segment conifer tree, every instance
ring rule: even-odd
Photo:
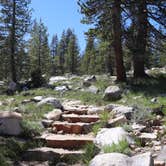
[[[72,34],[70,37],[67,49],[66,58],[66,63],[65,61],[66,67],[67,72],[73,73],[77,73],[78,64],[79,50],[76,37],[75,34]]]
[[[13,81],[17,82],[17,68],[16,59],[18,59],[19,53],[20,48],[24,42],[24,35],[28,32],[28,28],[30,24],[31,12],[30,8],[29,10],[29,5],[31,1],[32,0],[3,0],[5,1],[0,1],[0,6],[1,12],[0,17],[1,23],[0,27],[2,36],[3,36],[3,44],[4,44],[2,48],[4,49],[6,46],[7,55],[10,55],[10,57],[8,57],[8,61],[10,61],[10,69],[11,77]]]
[[[46,26],[43,24],[41,20],[40,20],[39,24],[35,19],[31,33],[31,36],[29,42],[29,49],[28,51],[30,59],[31,71],[33,71],[39,69],[40,69],[42,73],[45,73],[50,74],[51,60],[50,52],[48,42],[48,35]]]

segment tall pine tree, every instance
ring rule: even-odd
[[[0,1],[1,14],[0,17],[1,22],[0,27],[3,38],[3,50],[5,46],[6,47],[7,55],[10,55],[10,57],[8,58],[10,62],[10,69],[11,77],[13,81],[17,82],[17,66],[16,61],[18,60],[19,52],[20,48],[24,42],[24,35],[27,33],[29,25],[30,25],[31,11],[29,8],[29,3],[30,5],[31,0],[6,0],[4,1]]]
[[[49,48],[48,39],[48,35],[46,26],[43,24],[41,20],[40,20],[39,24],[35,19],[31,33],[31,36],[29,42],[29,47],[28,51],[30,59],[31,71],[35,70],[40,69],[42,73],[45,73],[50,74],[51,60],[50,52]]]

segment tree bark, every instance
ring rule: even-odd
[[[135,51],[133,55],[134,75],[135,78],[141,77],[145,77],[146,76],[144,67],[145,61],[146,50],[147,40],[147,27],[148,22],[147,17],[147,5],[145,0],[140,0],[137,4],[138,9],[137,20],[137,32],[138,34],[136,40],[136,44]]]
[[[16,31],[15,33],[16,27],[15,28],[16,24],[16,0],[13,0],[13,5],[12,3],[13,7],[12,16],[12,21],[11,36],[11,42],[10,40],[11,46],[10,45],[11,53],[11,61],[10,59],[11,67],[11,72],[12,80],[15,82],[17,82],[16,68],[15,63],[15,53],[16,37],[15,35]]]
[[[117,81],[126,81],[126,75],[124,66],[123,61],[123,55],[122,46],[122,42],[121,35],[122,37],[121,22],[121,10],[120,6],[121,2],[120,0],[114,0],[114,2],[112,10],[113,26],[114,39],[113,44],[115,55],[116,67],[117,77]]]

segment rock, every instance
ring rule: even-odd
[[[42,123],[42,124],[45,128],[49,128],[52,124],[54,121],[52,120],[43,119],[41,123]]]
[[[122,92],[118,86],[111,86],[107,87],[104,93],[104,98],[103,96],[104,100],[111,101],[117,100],[121,98],[121,96]]]
[[[4,112],[0,112],[0,134],[3,135],[8,135],[17,136],[21,134],[22,130],[21,126],[22,116],[21,114],[14,112],[10,112],[6,111]]]
[[[54,148],[64,148],[69,149],[80,148],[84,146],[88,143],[93,143],[94,138],[92,137],[94,136],[88,135],[76,135],[74,134],[70,135],[72,134],[67,135],[66,133],[66,135],[58,134],[43,134],[41,137],[41,139],[45,139],[45,140],[47,144],[47,146]]]
[[[103,146],[107,145],[111,146],[114,142],[114,144],[118,144],[120,142],[118,141],[126,140],[129,144],[133,144],[134,142],[133,140],[125,130],[121,127],[116,127],[114,128],[109,129],[105,128],[101,129],[98,133],[94,141],[94,143],[98,145],[99,147],[103,147]]]
[[[54,109],[54,110],[44,115],[44,118],[50,120],[58,121],[59,120],[62,113],[63,112],[59,109]]]
[[[42,148],[29,149],[23,156],[23,160],[26,161],[56,161],[56,159],[58,160],[59,158],[63,158],[63,159],[65,158],[77,156],[78,157],[84,153],[81,151],[73,151],[61,149],[57,149],[45,147],[40,147]]]
[[[4,84],[4,81],[0,81],[0,86],[4,86],[5,82]]]
[[[16,86],[17,86],[15,82],[13,81],[11,81],[8,86],[8,89],[12,91],[15,91],[16,90]]]
[[[108,153],[106,154],[100,154],[94,157],[90,163],[90,166],[153,166],[153,160],[150,153],[146,153],[132,157],[129,157],[126,155],[118,153]]]
[[[164,146],[163,147],[159,153],[156,159],[156,160],[160,161],[164,161],[166,165],[166,145]]]
[[[157,101],[157,98],[152,98],[151,101],[153,103],[157,103],[158,99]]]
[[[40,161],[30,161],[32,162],[28,161],[18,161],[20,162],[15,162],[17,163],[13,166],[50,166],[49,161],[42,162]]]
[[[115,127],[121,124],[123,124],[127,122],[127,120],[125,116],[123,115],[120,116],[116,118],[112,119],[109,120],[107,125],[109,126],[107,127]]]
[[[122,106],[118,104],[109,104],[105,106],[104,110],[107,111],[111,112],[114,108]]]
[[[118,114],[122,114],[129,113],[133,112],[133,107],[124,106],[122,105],[123,106],[118,106],[114,108],[113,109],[112,111]]]
[[[84,81],[92,82],[96,82],[96,76],[94,75],[90,76],[89,76],[84,79]]]
[[[62,91],[60,92],[68,91],[70,89],[66,86],[58,86],[53,89],[56,91]]]
[[[137,131],[142,132],[146,127],[146,126],[139,124],[133,123],[132,126],[131,126],[134,131]]]
[[[38,102],[37,106],[40,106],[46,104],[50,104],[54,106],[56,108],[63,109],[63,106],[62,106],[60,101],[53,97],[48,97],[43,99],[39,102]]]
[[[65,77],[61,76],[54,76],[56,77],[51,77],[49,80],[49,84],[52,85],[58,82],[62,81],[66,81],[69,80]]]
[[[153,166],[154,161],[153,160],[150,152],[146,152],[148,153],[141,154],[134,156],[130,159],[132,159],[132,166]]]
[[[141,139],[150,140],[155,140],[157,137],[158,136],[154,133],[140,133],[142,134],[138,137]]]
[[[104,107],[102,106],[98,107],[92,106],[93,107],[89,108],[87,113],[90,114],[99,114],[103,112],[104,112]]]
[[[96,94],[100,91],[99,90],[96,86],[92,85],[86,90],[86,91]]]
[[[95,82],[96,81],[96,77],[94,75],[92,76],[86,77],[83,82],[83,86],[87,87],[91,86],[92,82]]]
[[[160,161],[154,160],[154,166],[165,166],[165,162],[164,161]]]
[[[41,102],[39,101],[43,100],[43,96],[36,96],[31,100],[35,102]]]

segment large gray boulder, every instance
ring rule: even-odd
[[[111,86],[107,87],[104,93],[104,98],[103,96],[104,100],[111,101],[117,100],[121,98],[122,91],[121,90],[118,86]]]
[[[114,142],[114,144],[118,144],[120,142],[118,141],[126,140],[129,144],[133,144],[134,142],[134,141],[125,130],[121,127],[116,127],[114,128],[109,128],[111,129],[105,128],[101,129],[98,133],[94,141],[94,142],[97,146],[102,147],[106,145],[107,145],[111,146]]]
[[[132,157],[129,157],[126,155],[118,153],[108,153],[106,154],[100,154],[94,157],[90,163],[90,166],[153,166],[153,160],[150,153],[146,153]]]
[[[43,99],[39,102],[38,102],[37,106],[41,106],[45,104],[50,104],[54,106],[56,108],[62,109],[63,107],[60,101],[53,97],[48,97]]]
[[[48,120],[52,120],[57,121],[59,120],[62,113],[63,112],[59,109],[54,109],[54,110],[44,115],[44,118]]]
[[[158,161],[164,161],[166,165],[166,146],[163,146],[163,147],[159,153],[156,159]]]
[[[14,112],[4,111],[6,112],[0,112],[0,135],[6,135],[17,136],[21,134],[22,130],[21,126],[22,116],[21,114]]]

